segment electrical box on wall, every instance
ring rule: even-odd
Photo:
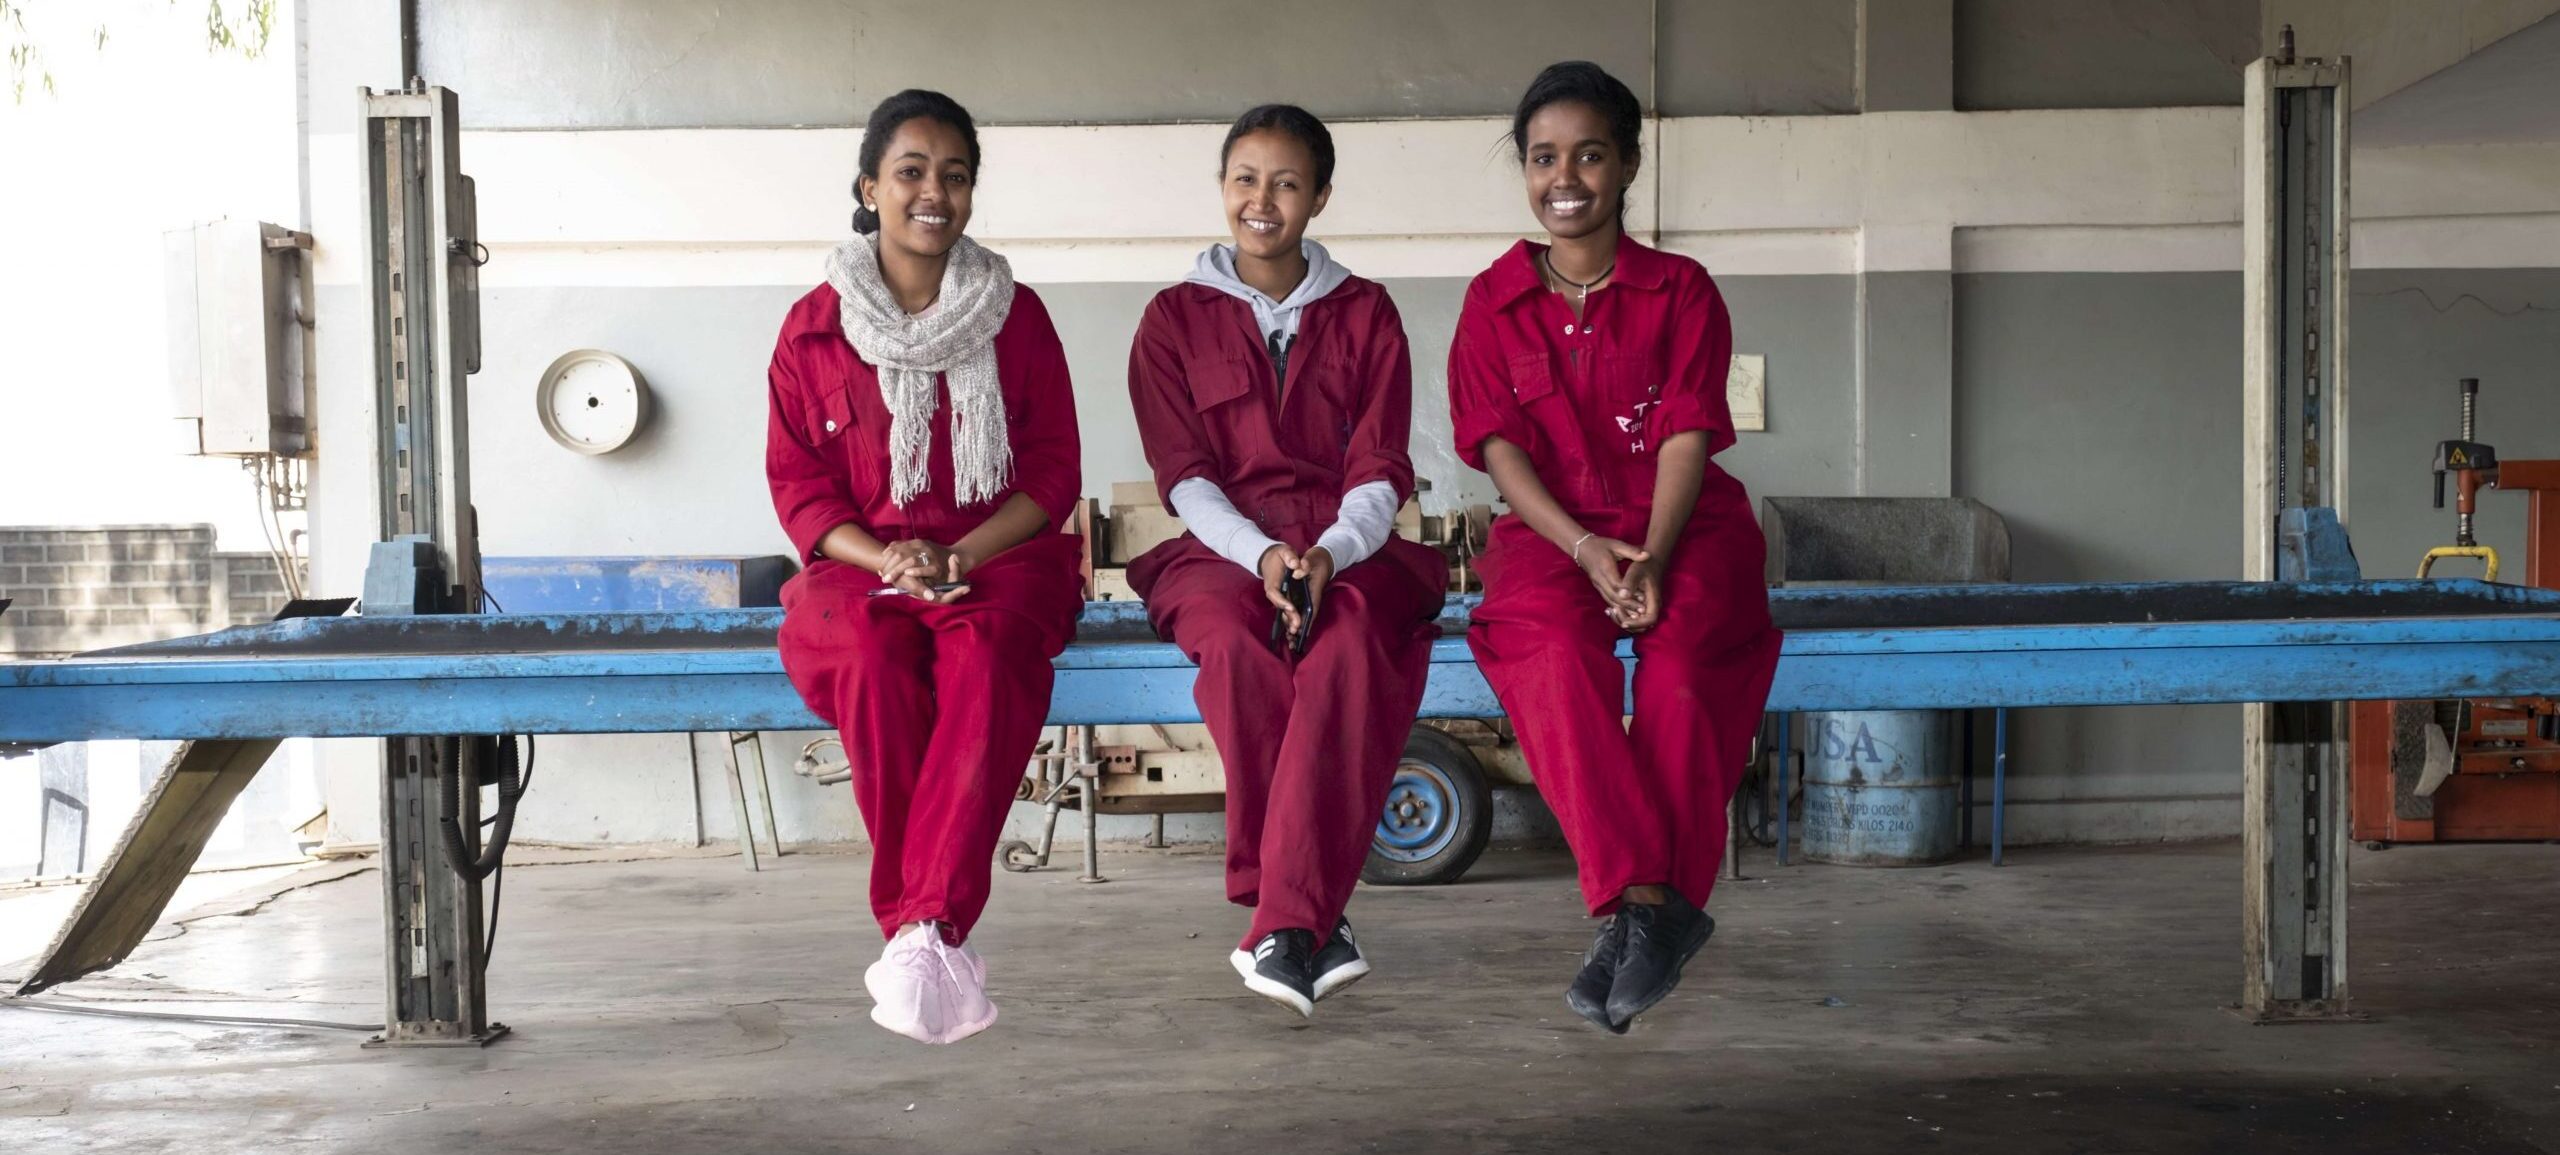
[[[227,456],[304,456],[310,451],[307,405],[310,366],[309,235],[266,223],[221,220],[164,233],[169,361],[175,413],[182,426],[182,445],[189,454]]]

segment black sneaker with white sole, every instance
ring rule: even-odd
[[[1310,931],[1292,928],[1272,932],[1258,941],[1250,952],[1240,949],[1231,954],[1231,961],[1249,989],[1286,1006],[1303,1016],[1311,1017],[1314,999],[1313,983],[1311,978],[1314,935]]]
[[[1370,973],[1371,967],[1360,950],[1347,918],[1340,918],[1325,946],[1314,954],[1311,966],[1313,1000],[1320,1001]]]

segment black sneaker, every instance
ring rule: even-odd
[[[1606,1007],[1624,942],[1624,924],[1615,913],[1603,919],[1583,962],[1583,966],[1566,993],[1565,1002],[1575,1013],[1614,1034],[1625,1034],[1628,1028],[1626,1021],[1612,1019]]]
[[[1327,945],[1313,955],[1311,967],[1313,1000],[1319,1001],[1355,982],[1369,973],[1371,968],[1358,946],[1347,918],[1340,918]]]
[[[1240,949],[1231,954],[1231,961],[1249,989],[1286,1006],[1303,1016],[1311,1017],[1314,998],[1310,974],[1314,937],[1311,931],[1293,928],[1272,932],[1257,942],[1251,952]]]
[[[1669,901],[1658,904],[1622,904],[1617,918],[1625,926],[1623,946],[1605,1005],[1609,1018],[1623,1024],[1657,1003],[1677,986],[1686,963],[1705,944],[1715,927],[1712,918],[1674,892]]]

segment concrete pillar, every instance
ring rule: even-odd
[[[1863,496],[1951,496],[1952,490],[1953,426],[1953,334],[1950,231],[1945,225],[1897,225],[1869,221],[1862,229],[1858,280],[1855,407],[1856,493]]]
[[[1952,488],[1953,389],[1951,223],[1900,219],[1893,189],[1870,189],[1860,228],[1854,493],[1877,496],[1949,496]],[[1954,0],[1858,0],[1857,95],[1861,113],[1948,112],[1954,105]]]

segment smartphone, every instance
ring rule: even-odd
[[[965,586],[967,582],[944,582],[931,585],[930,590],[938,594],[950,592]],[[870,592],[869,596],[873,597],[896,594],[904,594],[908,591],[896,586],[885,586]]]

